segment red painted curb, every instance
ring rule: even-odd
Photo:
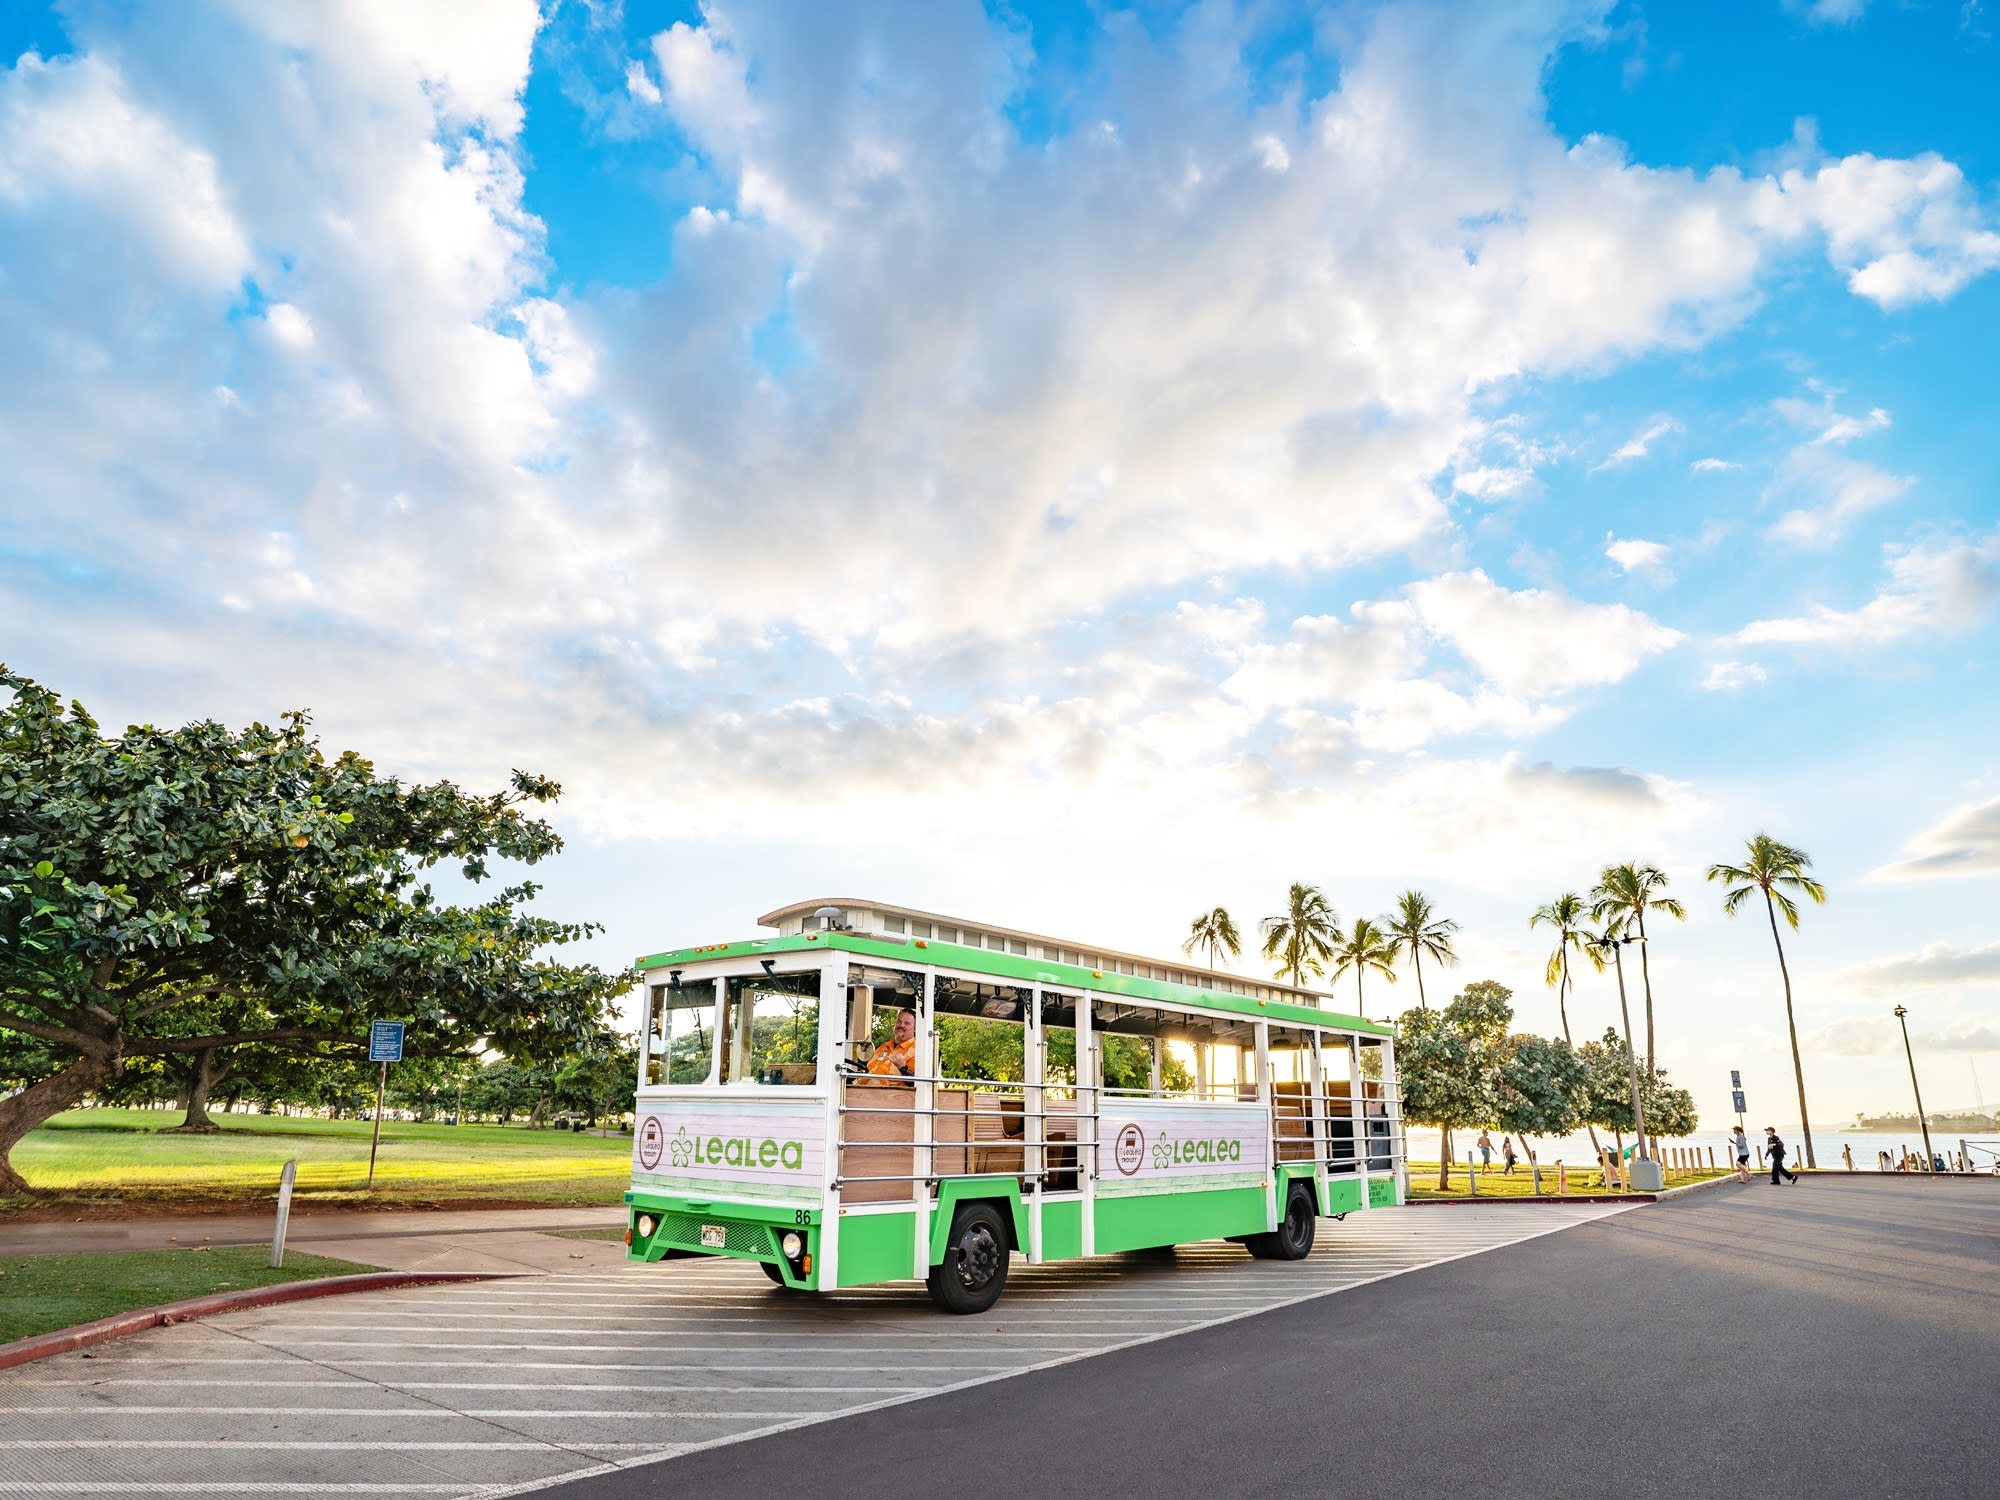
[[[340,1294],[427,1284],[511,1278],[522,1273],[380,1271],[328,1278],[313,1279],[214,1294],[120,1314],[54,1332],[26,1337],[0,1346],[0,1371],[175,1322],[221,1313]]]

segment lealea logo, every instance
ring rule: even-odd
[[[1159,1170],[1198,1165],[1226,1166],[1241,1161],[1243,1144],[1240,1138],[1220,1136],[1176,1140],[1169,1136],[1163,1136],[1153,1145],[1153,1166]]]
[[[1146,1138],[1142,1129],[1135,1123],[1126,1123],[1119,1131],[1115,1140],[1115,1164],[1122,1175],[1133,1176],[1143,1167],[1145,1159]]]
[[[680,1170],[704,1165],[801,1171],[804,1165],[804,1145],[802,1141],[744,1136],[694,1135],[683,1124],[669,1147],[673,1166]]]
[[[641,1126],[639,1145],[639,1158],[643,1168],[649,1172],[658,1166],[664,1146],[664,1131],[658,1115],[646,1115]]]

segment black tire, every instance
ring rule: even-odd
[[[786,1282],[782,1268],[774,1263],[762,1260],[755,1262],[768,1278],[780,1289],[791,1290],[790,1284]]]
[[[1304,1259],[1310,1254],[1315,1238],[1317,1217],[1313,1191],[1308,1185],[1295,1183],[1288,1196],[1284,1215],[1276,1231],[1246,1237],[1243,1243],[1253,1258],[1292,1261]]]
[[[961,1315],[984,1313],[998,1300],[1007,1280],[1010,1254],[1008,1230],[998,1211],[988,1203],[969,1203],[956,1209],[947,1238],[943,1261],[928,1272],[927,1286],[934,1303],[945,1311]]]

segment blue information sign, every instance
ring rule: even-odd
[[[1731,1070],[1731,1086],[1733,1090],[1741,1090],[1743,1086],[1739,1070]]]
[[[401,1061],[405,1023],[401,1021],[376,1021],[371,1024],[369,1038],[369,1062],[390,1062]]]
[[[1747,1113],[1747,1107],[1745,1101],[1745,1093],[1740,1088],[1732,1092],[1733,1111],[1740,1115]]]

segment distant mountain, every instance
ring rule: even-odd
[[[1959,1131],[1989,1133],[1995,1131],[1997,1122],[1994,1116],[1973,1111],[1932,1114],[1927,1118],[1932,1131]],[[1921,1129],[1921,1123],[1914,1113],[1875,1115],[1858,1114],[1855,1124],[1844,1129],[1859,1132],[1888,1132]]]

